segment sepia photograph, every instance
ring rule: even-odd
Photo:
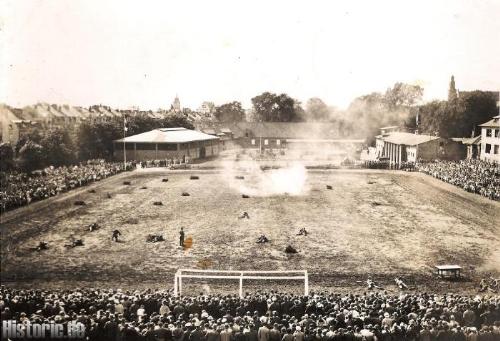
[[[500,0],[376,0],[251,1],[25,0],[0,0],[0,288],[1,340],[190,341],[500,341]]]

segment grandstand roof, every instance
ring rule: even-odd
[[[163,128],[157,129],[147,132],[127,137],[123,139],[115,140],[115,142],[147,143],[181,143],[199,141],[213,140],[217,140],[218,137],[203,133],[198,131],[186,129],[186,128],[179,127],[177,128]]]
[[[500,127],[500,115],[496,116],[495,116],[490,120],[484,123],[479,125],[479,126],[484,127]]]
[[[384,138],[384,141],[391,143],[405,145],[417,145],[429,142],[440,138],[436,136],[415,134],[403,132],[392,132],[388,136]]]

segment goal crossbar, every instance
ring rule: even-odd
[[[308,274],[307,270],[274,271],[256,271],[216,270],[186,269],[179,269],[174,276],[174,295],[178,296],[182,295],[182,278],[216,279],[222,279],[239,280],[239,296],[243,298],[243,280],[304,280],[304,294],[308,295],[309,291]],[[296,274],[293,276],[276,275],[279,274]],[[223,275],[216,275],[218,274],[225,274]]]

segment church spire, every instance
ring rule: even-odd
[[[176,96],[172,105],[172,109],[176,112],[180,112],[181,110],[180,100],[179,99],[177,93]]]
[[[448,100],[449,103],[454,103],[457,99],[457,91],[455,85],[455,80],[453,75],[452,74],[449,87]]]

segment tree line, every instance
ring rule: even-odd
[[[61,127],[44,130],[35,130],[26,135],[22,136],[14,147],[7,144],[0,144],[1,171],[17,170],[29,172],[49,166],[59,166],[70,165],[90,159],[102,159],[111,160],[113,151],[113,141],[124,137],[124,118],[117,117],[106,120],[83,121],[73,130]],[[194,129],[192,123],[183,115],[178,114],[159,119],[152,118],[144,114],[125,117],[127,131],[126,136],[138,134],[162,127],[184,127],[188,129]]]
[[[300,101],[285,94],[266,92],[252,98],[252,109],[247,115],[240,102],[234,101],[217,106],[214,113],[215,119],[221,122],[255,121],[260,122],[297,122],[304,121],[327,122],[334,125],[345,136],[365,137],[370,145],[379,131],[380,127],[396,125],[411,131],[446,137],[468,137],[479,133],[478,125],[497,115],[497,99],[495,93],[485,91],[457,92],[453,77],[450,86],[448,100],[421,104],[424,89],[418,85],[412,85],[399,82],[388,88],[384,93],[376,92],[356,97],[345,111],[328,105],[321,99],[316,97],[309,99],[303,107]],[[98,158],[111,159],[113,150],[113,141],[123,137],[123,118],[116,118],[104,121],[84,121],[74,130],[70,131],[60,128],[43,131],[37,131],[21,138],[13,149],[7,145],[0,145],[1,170],[16,169],[28,171],[50,165],[57,166],[71,164],[79,161]],[[184,127],[190,129],[195,129],[185,114],[170,115],[162,119],[155,119],[145,114],[135,114],[127,117],[127,135],[133,135],[161,127]]]
[[[437,100],[422,104],[424,90],[421,86],[398,82],[384,92],[375,92],[357,97],[351,103],[346,110],[340,110],[325,103],[322,99],[315,97],[308,100],[304,106],[297,100],[292,98],[286,94],[277,94],[266,92],[252,98],[252,109],[249,115],[245,114],[240,102],[235,101],[215,107],[215,116],[218,121],[225,122],[236,122],[248,120],[260,122],[292,122],[305,121],[328,122],[337,126],[337,130],[343,132],[344,136],[354,136],[365,137],[369,143],[373,142],[381,127],[388,126],[398,126],[409,131],[417,131],[421,133],[446,137],[468,137],[479,133],[478,125],[498,114],[497,101],[498,94],[488,91],[456,92],[453,78],[450,87],[448,100]]]

